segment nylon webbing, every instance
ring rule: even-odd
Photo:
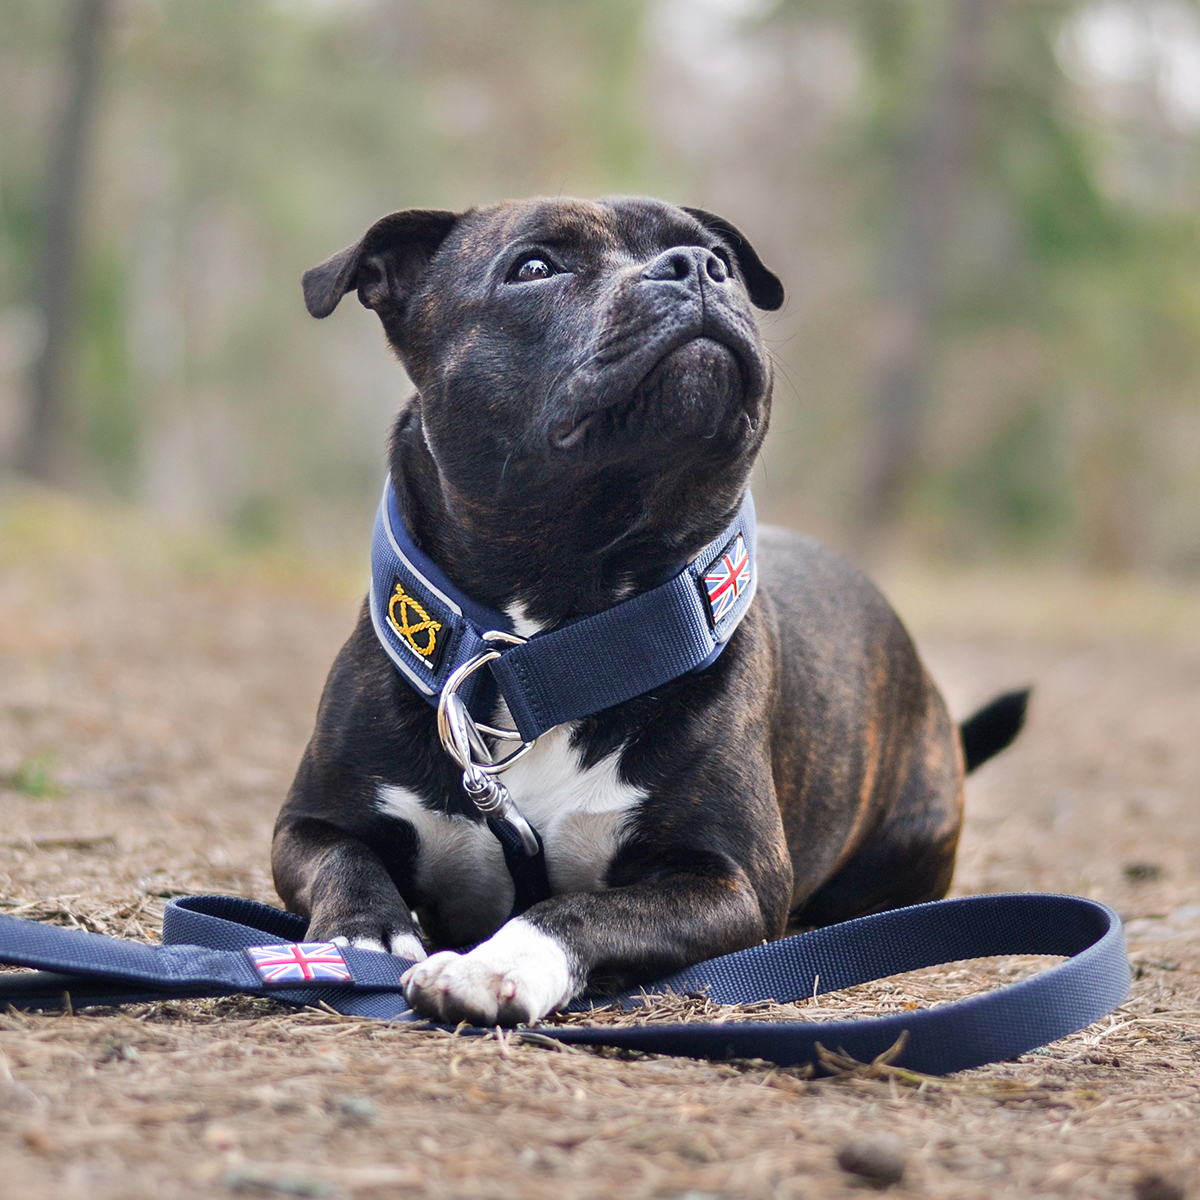
[[[717,1003],[788,1002],[918,968],[982,956],[1018,954],[1067,955],[1067,960],[1018,983],[934,1007],[851,1021],[739,1022],[627,1026],[539,1024],[538,1033],[566,1042],[625,1047],[647,1052],[719,1059],[756,1057],[785,1066],[817,1062],[817,1042],[866,1062],[908,1035],[897,1065],[939,1075],[1018,1055],[1078,1030],[1112,1011],[1128,994],[1130,973],[1120,920],[1110,908],[1084,897],[1023,893],[947,900],[876,914],[711,960],[617,998],[628,1007],[646,993],[704,991]],[[389,955],[342,947],[353,984],[269,986],[261,982],[244,951],[267,942],[302,943],[307,927],[304,919],[255,902],[232,897],[197,896],[169,902],[164,916],[163,946],[149,946],[0,915],[0,962],[43,969],[30,973],[0,975],[0,1003],[27,1008],[61,1008],[66,991],[75,1007],[247,992],[301,1005],[327,1004],[342,1013],[384,1019],[415,1020],[398,986],[408,962]],[[586,997],[571,1008],[611,1002],[614,997]]]
[[[487,823],[493,835],[499,842],[514,889],[514,901],[510,917],[518,916],[536,904],[550,897],[551,889],[548,876],[544,846],[540,833],[531,827],[539,852],[534,856],[527,855],[518,830],[509,822],[488,818]]]
[[[461,696],[477,720],[490,720],[497,684],[521,738],[530,741],[557,725],[597,713],[707,665],[720,653],[752,602],[756,586],[756,521],[752,495],[747,491],[733,520],[721,534],[668,581],[599,613],[535,635],[519,646],[501,647],[503,655],[462,685]],[[512,631],[512,619],[467,597],[411,539],[389,479],[377,513],[372,543],[371,619],[379,643],[408,683],[428,702],[435,705],[449,675],[489,646],[480,635],[490,630]],[[742,547],[736,571],[730,558],[729,585],[714,608],[706,598],[704,576],[733,545]]]

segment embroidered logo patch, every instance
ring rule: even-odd
[[[407,590],[400,579],[396,577],[387,610],[388,624],[396,634],[430,669],[435,670],[440,648],[438,635],[443,631],[442,623],[432,617],[423,604]]]
[[[319,943],[288,943],[247,948],[247,953],[259,976],[265,984],[319,983],[336,983],[353,982],[353,977],[338,947],[334,943],[323,942]]]
[[[712,564],[703,577],[705,591],[714,625],[719,623],[730,611],[738,600],[751,586],[753,571],[743,536],[739,533],[735,539]]]

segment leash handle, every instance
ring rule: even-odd
[[[1018,983],[934,1007],[851,1021],[735,1022],[632,1026],[538,1026],[538,1033],[569,1043],[617,1046],[653,1053],[717,1059],[760,1058],[784,1066],[817,1062],[817,1042],[867,1062],[909,1034],[896,1064],[926,1073],[941,1074],[1010,1058],[1077,1031],[1113,1010],[1127,995],[1132,980],[1119,916],[1104,904],[1074,896],[1022,893],[944,900],[864,917],[697,964],[634,993],[579,1001],[571,1008],[584,1011],[598,999],[617,999],[629,1007],[654,990],[706,991],[717,1003],[793,1002],[820,993],[927,966],[991,955],[1026,954],[1066,955],[1067,960]],[[265,986],[255,975],[246,951],[265,942],[302,943],[308,922],[282,910],[237,897],[195,896],[169,902],[164,918],[163,946],[154,947],[0,915],[0,961],[44,970],[0,976],[0,1006],[59,1008],[66,990],[77,1004],[107,1004],[242,992],[272,996],[297,1005],[327,1004],[343,1013],[385,1019],[416,1020],[399,987],[399,976],[410,963],[386,954],[340,947],[353,983],[334,986]]]
[[[1129,995],[1131,972],[1119,915],[1100,902],[1069,895],[1018,893],[957,898],[879,913],[703,962],[654,986],[679,992],[704,989],[715,1002],[730,1004],[761,1000],[794,1001],[920,968],[986,956],[1018,954],[1065,955],[1067,959],[1023,981],[930,1008],[850,1021],[652,1025],[616,1028],[567,1027],[553,1035],[566,1042],[618,1046],[657,1053],[716,1058],[760,1058],[786,1066],[818,1062],[817,1043],[829,1049],[841,1047],[864,1063],[889,1049],[904,1032],[909,1038],[895,1064],[936,1076],[1011,1058],[1077,1031],[1108,1014]]]

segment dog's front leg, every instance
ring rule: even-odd
[[[464,1021],[479,1025],[533,1022],[568,1003],[590,983],[612,989],[652,980],[701,960],[758,943],[781,932],[764,918],[764,907],[744,871],[730,866],[723,870],[715,866],[710,873],[695,870],[601,892],[560,895],[536,905],[522,916],[509,921],[492,937],[465,955],[441,951],[410,969],[403,978],[407,1000],[418,1012],[449,1024]]]
[[[411,912],[382,861],[367,845],[327,822],[309,817],[280,822],[273,842],[272,859],[276,888],[289,910],[310,918],[307,936],[312,941],[334,941],[366,949],[389,952],[401,958],[422,961],[427,954],[413,923]]]

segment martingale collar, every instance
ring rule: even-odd
[[[668,581],[599,613],[538,634],[518,645],[504,646],[502,655],[463,683],[460,694],[474,716],[482,721],[491,715],[480,711],[494,696],[497,687],[523,740],[531,741],[554,726],[599,712],[708,665],[720,654],[750,605],[756,590],[754,503],[748,490],[732,523]],[[503,648],[482,636],[490,631],[513,632],[509,616],[466,597],[413,541],[400,513],[390,477],[377,513],[373,535],[370,615],[379,641],[407,683],[435,706],[450,675],[485,650]]]

